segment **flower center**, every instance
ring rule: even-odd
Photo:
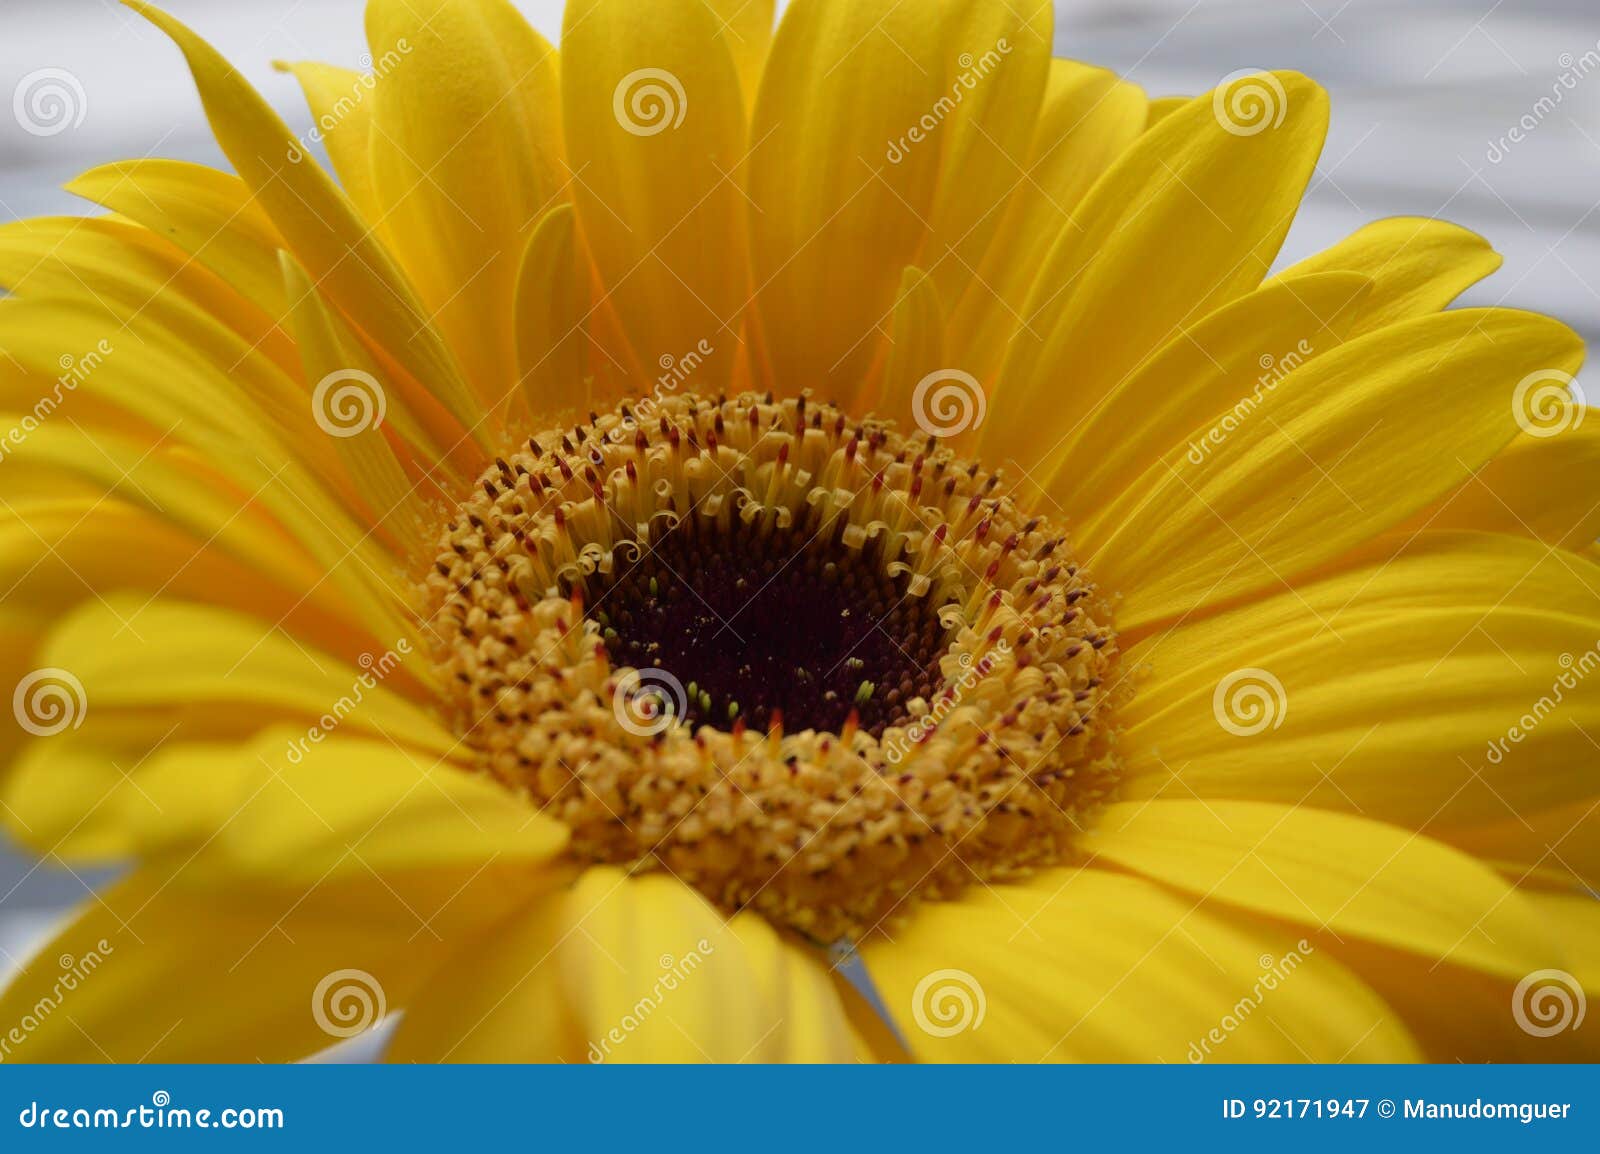
[[[569,826],[576,857],[668,869],[728,910],[748,907],[821,941],[859,937],[904,910],[908,901],[1068,858],[1083,816],[1098,806],[1117,777],[1109,712],[1120,696],[1108,607],[1074,562],[1061,530],[1022,509],[999,477],[958,459],[932,438],[910,439],[881,422],[853,422],[831,406],[745,395],[729,400],[670,395],[540,436],[498,460],[447,527],[426,585],[453,725],[487,772]]]
[[[683,717],[693,728],[706,723],[728,731],[741,720],[763,732],[779,719],[787,730],[840,731],[854,711],[860,728],[879,738],[889,724],[906,721],[909,702],[932,698],[943,684],[937,663],[948,642],[936,603],[908,593],[909,578],[890,575],[877,547],[848,549],[835,534],[792,527],[765,533],[738,523],[725,532],[691,518],[657,537],[636,564],[610,581],[601,581],[594,611],[613,665],[668,670],[687,680]]]

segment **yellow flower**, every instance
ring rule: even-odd
[[[294,63],[315,127],[299,139],[207,43],[169,17],[129,0],[182,50],[232,173],[151,158],[93,169],[68,187],[111,212],[0,228],[3,546],[5,685],[16,687],[0,797],[11,832],[55,865],[135,863],[18,975],[0,1002],[6,1059],[297,1059],[403,1010],[388,1053],[397,1060],[1350,1060],[1595,1058],[1596,1031],[1570,1028],[1600,977],[1600,780],[1596,768],[1600,435],[1568,390],[1583,348],[1564,325],[1520,311],[1445,307],[1499,262],[1480,237],[1431,219],[1382,220],[1305,262],[1268,277],[1325,138],[1327,98],[1297,73],[1231,76],[1213,95],[1157,101],[1105,71],[1052,57],[1050,5],[793,0],[778,29],[761,0],[582,0],[567,11],[559,55],[502,0],[371,0],[369,74]]]

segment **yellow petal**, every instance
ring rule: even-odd
[[[366,37],[374,59],[390,54],[395,64],[377,79],[370,151],[374,189],[389,236],[428,310],[455,350],[482,406],[498,410],[514,392],[516,356],[512,301],[525,240],[540,216],[565,194],[561,152],[560,97],[556,51],[504,0],[374,0],[367,6]]]
[[[1152,128],[1188,103],[1192,97],[1177,95],[1152,98],[1149,102],[1147,128]]]
[[[46,352],[42,372],[53,378],[67,365],[60,357],[83,358],[93,350],[137,345],[154,329],[175,337],[198,356],[227,371],[215,375],[233,379],[233,390],[246,392],[275,414],[288,408],[298,367],[291,342],[275,327],[279,313],[269,313],[240,296],[202,263],[191,259],[149,229],[112,219],[40,218],[0,225],[0,283],[25,302],[61,300],[81,316],[94,318],[101,331],[70,338],[53,329],[62,346]]]
[[[7,1057],[24,1062],[281,1062],[307,1057],[402,1010],[440,962],[525,892],[505,886],[505,877],[446,873],[396,891],[369,875],[309,888],[196,890],[184,859],[146,866],[88,902],[69,926],[51,940],[0,995],[0,1013],[8,1023],[31,1027]]]
[[[1266,283],[1190,326],[1117,387],[1064,440],[1059,468],[1045,487],[1056,507],[1079,525],[1074,537],[1079,547],[1091,552],[1127,510],[1163,476],[1162,460],[1209,452],[1209,443],[1185,440],[1198,432],[1210,433],[1209,423],[1221,413],[1228,424],[1243,419],[1297,367],[1343,343],[1358,304],[1371,282],[1354,274],[1327,274]]]
[[[1132,143],[1145,128],[1147,102],[1141,89],[1105,70],[1067,60],[1052,60],[1048,84],[1025,171],[1020,172],[1002,223],[979,270],[951,310],[951,343],[957,364],[983,381],[993,377],[1022,318],[1028,291],[1042,264],[1049,242],[1066,228],[1071,214],[1095,181]]]
[[[1080,844],[1098,857],[1204,899],[1223,902],[1342,939],[1351,935],[1409,951],[1430,962],[1469,966],[1515,980],[1549,962],[1560,950],[1538,913],[1488,867],[1461,852],[1405,829],[1356,816],[1282,804],[1186,799],[1118,803],[1105,809]]]
[[[773,35],[775,18],[775,0],[707,0],[707,6],[715,16],[736,66],[747,108],[753,106],[758,92],[761,74]]]
[[[414,874],[436,869],[487,867],[494,863],[528,868],[554,860],[567,845],[567,828],[489,777],[389,740],[349,736],[320,726],[310,731],[279,726],[250,743],[207,751],[184,746],[156,756],[141,774],[141,784],[154,802],[175,811],[180,829],[191,810],[185,799],[207,772],[239,783],[226,810],[188,816],[196,832],[207,831],[206,852],[193,868],[200,874],[257,878],[278,885],[315,885],[331,877]],[[164,835],[172,828],[152,821],[150,828]]]
[[[377,228],[385,222],[374,187],[370,160],[372,116],[376,78],[372,73],[365,74],[318,62],[275,62],[275,68],[291,73],[299,83],[313,117],[313,138],[322,142],[345,193],[363,217]],[[398,66],[404,57],[389,56],[390,66]],[[374,67],[386,61],[379,57]]]
[[[564,406],[589,401],[592,375],[588,372],[587,317],[585,305],[590,295],[586,273],[579,258],[573,208],[565,203],[548,211],[528,239],[517,287],[515,305],[519,375],[528,410],[535,418],[558,412]]]
[[[1376,290],[1364,303],[1356,334],[1443,309],[1461,292],[1498,269],[1502,260],[1482,237],[1451,223],[1425,218],[1398,217],[1371,222],[1337,244],[1279,274],[1289,278],[1322,271],[1353,271],[1374,279]]]
[[[1215,446],[1197,466],[1187,455],[1165,465],[1164,475],[1113,528],[1092,559],[1098,581],[1125,594],[1118,615],[1119,631],[1135,633],[1250,592],[1283,588],[1295,577],[1392,527],[1455,487],[1517,435],[1512,399],[1519,381],[1535,369],[1577,369],[1583,344],[1568,328],[1543,316],[1495,309],[1451,311],[1404,322],[1349,342],[1296,368],[1238,426],[1211,440]]]
[[[384,429],[388,391],[378,376],[381,371],[323,302],[319,292],[289,254],[283,252],[283,279],[291,305],[290,321],[305,365],[305,380],[315,383],[310,399],[311,410],[337,432],[331,438],[344,469],[332,479],[365,506],[365,523],[386,536],[403,556],[423,554],[436,521],[425,499],[449,495],[425,475],[426,492],[409,480]],[[400,409],[389,429],[403,427],[414,445],[428,445],[423,426]]]
[[[1401,1011],[1427,1061],[1441,1063],[1594,1062],[1600,1055],[1600,1035],[1586,1026],[1562,1029],[1543,1037],[1530,1034],[1518,1020],[1517,1007],[1524,1007],[1523,1018],[1529,1025],[1542,1025],[1529,1012],[1542,1005],[1560,1021],[1559,988],[1565,984],[1569,1005],[1576,987],[1556,974],[1568,974],[1576,982],[1584,960],[1551,962],[1513,980],[1471,969],[1433,964],[1410,954],[1351,939],[1332,947],[1382,996]],[[1560,925],[1548,910],[1544,920],[1555,929]],[[1518,989],[1530,975],[1534,978],[1526,989]]]
[[[1580,658],[1600,635],[1600,566],[1517,536],[1441,533],[1377,543],[1362,563],[1286,592],[1153,637],[1126,652],[1127,667],[1141,671],[1138,691],[1120,714],[1127,767],[1123,797],[1183,796],[1275,801],[1349,811],[1434,832],[1452,825],[1475,825],[1566,803],[1595,793],[1594,747],[1586,733],[1600,732],[1600,700],[1575,688],[1577,675],[1558,655]]]
[[[991,460],[1014,460],[1031,470],[1043,463],[1058,439],[1111,388],[1188,325],[1260,283],[1277,254],[1322,147],[1328,116],[1327,94],[1306,78],[1295,73],[1269,73],[1234,81],[1220,97],[1227,101],[1256,85],[1265,95],[1262,119],[1251,132],[1220,112],[1212,95],[1198,97],[1140,137],[1092,189],[1057,238],[1023,308],[1024,321],[1005,362],[982,441]]]
[[[153,752],[186,742],[246,737],[275,724],[290,723],[302,739],[314,730],[376,736],[436,759],[458,749],[456,740],[439,721],[401,695],[420,692],[416,678],[426,674],[426,660],[403,641],[396,649],[372,643],[361,661],[345,662],[270,630],[270,623],[231,610],[111,593],[68,616],[40,647],[34,665],[64,671],[77,688],[82,713],[74,730],[31,744],[7,782],[4,802],[27,844],[77,860],[126,856],[134,829],[164,824],[168,808],[154,803],[144,778]],[[236,799],[211,815],[219,825],[238,803]]]
[[[304,154],[284,123],[230,64],[184,25],[141,0],[123,0],[174,40],[191,69],[210,123],[221,148],[309,273],[362,331],[432,391],[460,424],[482,442],[488,435],[478,422],[479,407],[471,398],[450,355],[428,322],[427,315],[389,254],[372,235],[344,193]]]
[[[285,242],[243,182],[235,176],[199,165],[174,160],[145,159],[112,163],[88,171],[65,184],[64,189],[140,223],[200,262],[274,321],[282,315],[284,302],[281,281],[277,274],[277,252]]]
[[[889,0],[796,0],[785,12],[768,61],[749,137],[752,259],[762,329],[778,385],[792,389],[808,385],[848,402],[876,364],[903,268],[916,264],[932,274],[943,298],[953,300],[979,264],[1009,190],[1019,183],[1048,70],[1051,8],[1043,4],[1013,11],[1005,5],[908,5]]]
[[[1299,932],[1232,919],[1143,880],[1095,869],[1051,870],[1023,883],[971,888],[960,899],[919,906],[889,940],[868,944],[862,951],[879,990],[914,1054],[924,1060],[955,1061],[1407,1061],[1416,1050],[1392,1010],[1326,952],[1300,939]]]
[[[727,920],[694,891],[662,873],[631,878],[606,866],[586,871],[570,890],[544,896],[490,933],[426,990],[397,1033],[391,1057],[397,1061],[779,1062],[852,1060],[858,1044],[825,969],[811,954],[783,940],[758,916],[746,912]]]
[[[1481,858],[1495,863],[1505,876],[1520,885],[1600,891],[1600,795],[1581,798],[1564,806],[1506,815],[1481,826],[1440,830],[1439,836]]]
[[[606,349],[637,389],[705,341],[713,350],[697,368],[693,384],[713,393],[727,387],[739,356],[741,314],[749,294],[745,232],[745,201],[738,184],[745,150],[745,116],[739,76],[719,19],[702,0],[659,0],[646,10],[627,0],[602,0],[567,9],[562,41],[565,130],[584,238],[629,346]]]
[[[1474,474],[1461,488],[1417,516],[1418,523],[1434,529],[1476,529],[1528,535],[1571,550],[1586,547],[1600,537],[1600,421],[1583,422],[1586,410],[1569,405],[1561,426],[1552,426],[1551,435],[1523,435]]]
[[[909,433],[918,428],[928,431],[947,427],[929,394],[939,385],[936,380],[918,390],[931,374],[939,375],[946,370],[944,317],[938,293],[930,277],[917,268],[907,268],[902,278],[900,296],[895,305],[890,346],[880,402],[873,407]],[[982,388],[970,382],[962,387],[965,394],[975,400]]]

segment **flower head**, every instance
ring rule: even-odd
[[[1592,487],[1600,446],[1573,391],[1582,343],[1559,322],[1510,310],[1445,308],[1499,261],[1481,238],[1433,219],[1382,220],[1305,262],[1271,273],[1324,139],[1327,98],[1298,73],[1238,73],[1196,99],[1154,99],[1105,70],[1054,58],[1049,5],[793,0],[775,30],[770,2],[582,0],[568,7],[558,53],[501,0],[370,0],[368,71],[289,63],[314,116],[298,137],[210,46],[167,14],[128,0],[178,45],[232,172],[152,159],[94,168],[69,186],[113,215],[0,227],[0,383],[16,425],[3,464],[8,665],[18,719],[0,792],[14,834],[63,862],[137,862],[11,982],[4,1006],[36,1006],[57,957],[112,959],[16,1047],[18,1057],[297,1058],[404,1010],[389,1052],[398,1059],[1387,1060],[1572,1056],[1586,1043],[1524,1005],[1556,975],[1581,1007],[1599,918],[1595,761],[1600,624]]]

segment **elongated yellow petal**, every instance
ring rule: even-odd
[[[1117,617],[1120,632],[1134,634],[1246,593],[1282,588],[1299,575],[1394,526],[1453,488],[1513,439],[1518,430],[1512,401],[1520,379],[1539,369],[1577,370],[1583,344],[1568,328],[1545,317],[1506,310],[1461,310],[1419,318],[1355,339],[1296,369],[1196,465],[1186,456],[1176,460],[1091,558],[1099,581],[1125,595]],[[1395,475],[1394,463],[1409,462],[1403,484]]]
[[[182,858],[147,865],[86,903],[75,920],[29,961],[0,996],[3,1020],[33,1026],[7,1057],[25,1062],[281,1062],[302,1058],[380,1024],[387,1015],[399,1012],[444,959],[524,893],[509,876],[443,872],[398,887],[367,875],[316,886],[227,890],[195,886],[194,864]],[[57,1008],[39,1014],[40,1002]]]
[[[5,785],[5,812],[24,843],[71,860],[124,859],[141,842],[178,837],[172,803],[157,803],[146,779],[153,753],[188,742],[247,737],[273,724],[292,724],[297,737],[325,729],[376,737],[416,751],[429,762],[452,753],[457,744],[441,722],[405,698],[427,696],[428,662],[406,642],[369,641],[361,656],[343,659],[276,632],[272,622],[240,612],[110,591],[68,616],[38,649],[35,667],[64,670],[78,697],[74,729],[32,744]],[[225,757],[213,753],[210,778],[224,793],[197,832],[199,841],[231,816],[242,798],[237,775],[224,773]],[[178,784],[177,801],[185,804],[202,772]],[[245,759],[238,768],[256,770],[254,759]]]
[[[943,297],[954,301],[998,226],[1006,196],[1021,178],[1049,60],[1050,7],[960,4],[911,6],[888,0],[798,0],[786,10],[769,57],[750,135],[749,181],[754,278],[762,326],[778,385],[815,388],[846,401],[860,387],[881,354],[882,336],[894,306],[901,270],[915,264],[933,275]]]
[[[433,520],[426,499],[447,494],[436,481],[424,489],[408,480],[380,419],[388,416],[388,393],[378,375],[378,367],[324,304],[318,292],[292,257],[283,253],[283,274],[286,293],[291,302],[290,321],[303,359],[307,381],[315,382],[309,400],[314,416],[320,416],[334,432],[329,434],[345,469],[336,479],[364,504],[367,524],[386,535],[403,555],[417,555],[424,550]],[[417,445],[427,445],[421,425],[400,410],[391,429],[401,425]],[[354,421],[342,419],[354,414]]]
[[[565,128],[584,237],[629,346],[606,349],[639,390],[704,341],[714,350],[697,367],[692,383],[713,393],[726,387],[740,358],[741,314],[749,294],[744,199],[739,186],[745,151],[745,119],[739,76],[719,19],[701,0],[660,0],[645,10],[627,0],[603,0],[567,9],[562,45]]]
[[[208,765],[221,779],[238,781],[226,811],[199,814],[193,828],[213,834],[196,871],[255,878],[278,885],[314,885],[331,878],[425,874],[430,870],[486,867],[494,863],[530,867],[554,860],[567,845],[568,829],[495,781],[452,762],[388,740],[349,736],[320,727],[309,733],[285,726],[267,731],[252,743],[204,751],[183,747],[155,756],[140,781],[155,803],[178,807]]]
[[[324,145],[345,194],[361,214],[381,234],[387,231],[373,182],[370,154],[376,77],[370,73],[360,73],[320,62],[275,62],[277,69],[291,73],[300,85],[313,117],[314,138]],[[402,56],[390,58],[391,66],[399,66]]]
[[[1549,887],[1555,889],[1586,889],[1600,892],[1600,789],[1595,794],[1558,807],[1508,814],[1477,827],[1454,827],[1440,830],[1439,836],[1484,860],[1493,862],[1507,878],[1520,885]],[[1596,662],[1592,656],[1587,662],[1591,670]],[[1577,654],[1575,664],[1583,659]]]
[[[1125,798],[1186,795],[1316,805],[1435,831],[1553,807],[1594,794],[1593,747],[1587,735],[1600,727],[1600,701],[1572,687],[1576,676],[1557,656],[1583,654],[1600,634],[1594,591],[1600,590],[1600,566],[1524,538],[1485,534],[1442,533],[1376,543],[1361,565],[1152,638],[1129,649],[1125,660],[1141,673],[1138,691],[1118,717],[1125,726]]]
[[[398,1061],[774,1062],[853,1060],[858,1043],[825,969],[812,955],[779,937],[764,921],[749,912],[727,920],[694,891],[662,873],[634,878],[610,867],[586,870],[571,890],[546,896],[499,927],[425,991],[397,1034],[391,1058]]]
[[[157,158],[112,163],[88,171],[63,185],[66,190],[137,221],[205,266],[274,321],[283,314],[283,294],[275,255],[285,242],[246,185],[233,175],[192,163]],[[206,301],[213,309],[228,302],[213,292]]]
[[[207,362],[209,383],[232,377],[234,391],[248,393],[266,409],[295,410],[293,379],[300,371],[291,342],[275,327],[283,306],[279,287],[274,314],[241,297],[202,262],[191,259],[152,230],[115,219],[40,218],[0,225],[0,283],[23,301],[61,301],[78,316],[95,319],[99,330],[69,339],[52,325],[47,333],[62,344],[46,357],[51,378],[72,366],[61,358],[82,359],[98,348],[137,345],[153,338],[191,347],[197,359]],[[13,356],[27,362],[20,350]]]
[[[1448,222],[1425,218],[1397,217],[1370,223],[1335,245],[1295,265],[1280,275],[1285,278],[1326,271],[1353,271],[1374,279],[1376,291],[1365,301],[1356,333],[1370,331],[1399,321],[1441,310],[1466,288],[1495,272],[1502,260],[1482,237]]]
[[[947,369],[944,317],[938,293],[931,279],[919,269],[909,267],[904,273],[892,323],[892,340],[879,403],[874,407],[908,431],[919,427],[926,430],[935,427],[927,387],[918,396],[918,386],[931,375]],[[966,392],[976,394],[978,390],[968,385]]]
[[[1570,550],[1586,547],[1600,537],[1600,423],[1574,400],[1557,419],[1562,423],[1548,430],[1549,435],[1523,435],[1492,459],[1457,490],[1418,515],[1417,523],[1436,529],[1474,529],[1526,534]]]
[[[1052,60],[1048,84],[1025,171],[1020,172],[1002,223],[980,268],[951,309],[951,344],[959,367],[985,381],[992,380],[1017,329],[1021,326],[1028,292],[1052,241],[1067,227],[1071,214],[1092,185],[1145,129],[1147,102],[1141,89],[1105,70],[1067,60]]]
[[[1343,937],[1356,936],[1416,953],[1429,962],[1469,966],[1516,980],[1560,955],[1560,948],[1534,909],[1488,867],[1461,852],[1406,829],[1350,815],[1279,804],[1186,798],[1122,803],[1106,808],[1082,846],[1101,858],[1202,898],[1235,904],[1265,916]]]
[[[1094,869],[1048,871],[1023,883],[970,889],[960,900],[924,905],[889,939],[862,949],[872,975],[912,1052],[925,1061],[1407,1061],[1417,1052],[1392,1010],[1326,952],[1304,943],[1296,931],[1238,921],[1139,879]]]
[[[1074,540],[1090,552],[1134,504],[1165,476],[1164,460],[1175,467],[1182,458],[1209,453],[1213,437],[1226,435],[1225,428],[1210,429],[1214,419],[1229,428],[1245,418],[1296,369],[1344,342],[1360,299],[1369,291],[1371,282],[1355,274],[1326,274],[1269,283],[1241,297],[1185,329],[1144,366],[1118,385],[1077,427],[1065,434],[1059,467],[1046,485],[1051,498],[1079,527]]]
[[[515,306],[519,377],[528,411],[537,418],[560,411],[563,406],[581,403],[586,407],[592,396],[593,378],[588,369],[589,283],[579,252],[573,207],[565,203],[548,211],[529,237],[517,285]]]
[[[707,5],[717,20],[738,72],[747,108],[753,107],[758,93],[761,74],[771,43],[775,20],[775,0],[707,0]]]
[[[455,350],[482,407],[500,411],[514,391],[516,356],[512,303],[524,242],[541,215],[564,195],[566,178],[561,159],[560,94],[556,52],[506,0],[372,0],[367,9],[367,40],[375,61],[388,53],[395,63],[376,81],[371,143],[372,180],[387,231],[428,310]]]
[[[364,333],[431,389],[462,427],[481,440],[488,434],[478,424],[479,407],[471,398],[450,354],[436,335],[421,304],[387,251],[372,235],[347,197],[304,153],[280,118],[229,63],[184,25],[141,0],[123,0],[174,40],[190,66],[209,120],[222,149],[306,269]]]
[[[1296,73],[1266,73],[1232,82],[1225,92],[1196,98],[1140,137],[1092,189],[1055,242],[1024,307],[1024,323],[1009,351],[982,441],[991,459],[1014,460],[1030,470],[1042,465],[1060,437],[1116,383],[1147,360],[1182,328],[1259,284],[1276,256],[1322,147],[1328,116],[1328,98],[1318,86]],[[1253,85],[1265,94],[1261,121],[1242,126],[1227,114],[1226,104]],[[1051,421],[1039,421],[1040,410],[1049,409]]]

